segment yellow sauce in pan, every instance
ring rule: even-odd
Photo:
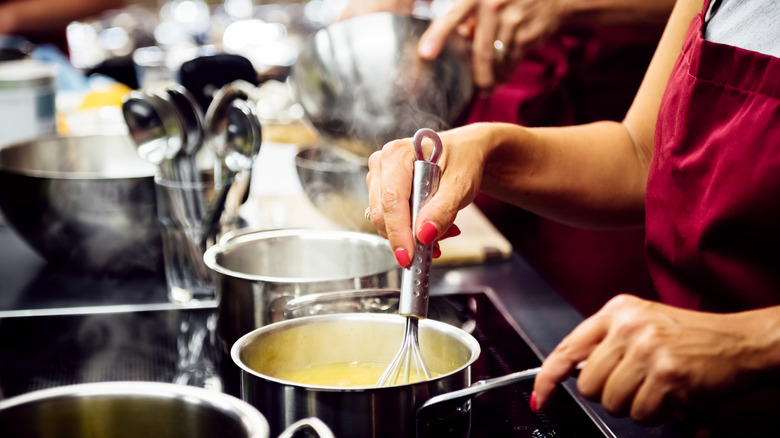
[[[375,386],[387,366],[386,364],[364,363],[334,363],[328,364],[315,365],[297,369],[291,369],[276,373],[275,377],[287,381],[310,385],[349,387],[354,386]],[[415,383],[421,380],[416,374],[411,374],[408,383]],[[439,375],[433,373],[430,377],[435,377]],[[399,380],[396,384],[403,384]]]

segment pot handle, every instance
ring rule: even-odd
[[[427,429],[436,421],[441,421],[458,415],[470,409],[470,401],[474,397],[490,390],[533,378],[541,371],[541,367],[538,367],[512,373],[502,376],[478,381],[465,388],[438,395],[429,399],[419,407],[416,414],[418,435],[420,434],[420,430]],[[582,360],[571,373],[571,377],[577,377],[580,370],[584,367],[586,362]]]
[[[280,434],[278,438],[293,438],[297,432],[307,429],[307,428],[313,430],[319,438],[335,438],[332,432],[324,422],[315,417],[309,417],[297,421],[288,427]]]
[[[467,387],[462,389],[453,391],[433,397],[426,401],[417,411],[418,417],[425,416],[440,405],[447,403],[452,403],[465,401],[485,392],[492,389],[502,387],[514,383],[533,378],[541,371],[541,367],[540,367],[512,373],[499,377],[478,381]]]
[[[537,375],[541,367],[508,374],[500,377],[478,381],[465,388],[432,397],[420,406],[416,413],[416,433],[418,438],[436,437],[457,434],[457,431],[468,431],[470,427],[471,398],[489,390],[532,378]]]

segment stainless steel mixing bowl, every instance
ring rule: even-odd
[[[468,47],[466,41],[457,37],[450,38],[446,47],[437,59],[430,61],[421,61],[416,52],[419,39],[429,25],[429,21],[408,16],[380,13],[365,15],[332,24],[309,37],[302,47],[289,79],[294,93],[312,124],[327,143],[365,158],[390,140],[411,136],[420,128],[445,129],[457,121],[471,100],[473,89]]]
[[[29,245],[50,262],[67,264],[70,269],[91,272],[108,272],[119,273],[141,271],[162,272],[161,244],[156,214],[153,174],[156,168],[139,157],[129,137],[121,135],[90,135],[86,136],[53,136],[13,144],[0,149],[0,207],[5,220]]]
[[[294,159],[299,180],[306,195],[313,205],[327,218],[351,231],[376,232],[372,224],[365,219],[364,214],[365,210],[368,205],[368,191],[366,183],[366,176],[369,168],[364,164],[348,160],[329,148],[319,146],[303,147]]]

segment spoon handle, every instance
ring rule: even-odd
[[[232,182],[235,178],[236,172],[228,169],[223,178],[218,191],[210,204],[203,220],[203,226],[200,244],[204,250],[209,240],[216,237],[219,233],[219,224],[224,208],[228,194],[232,185]]]

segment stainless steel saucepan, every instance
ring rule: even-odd
[[[315,293],[372,288],[398,289],[400,283],[400,268],[395,260],[387,240],[375,234],[344,231],[303,229],[242,231],[227,236],[204,253],[204,262],[214,273],[218,305],[218,330],[226,353],[238,338],[252,330],[272,322],[272,310],[279,307],[273,304]]]

